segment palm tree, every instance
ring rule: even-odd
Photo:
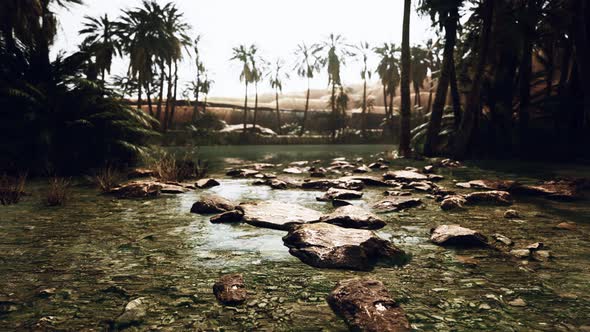
[[[258,85],[263,79],[266,74],[266,69],[267,63],[262,57],[258,55],[258,49],[255,47],[250,47],[249,58],[251,64],[252,76],[252,81],[254,82],[255,90],[255,98],[253,120],[253,125],[252,130],[255,131],[256,126],[257,122],[258,106]]]
[[[238,61],[242,64],[242,69],[240,75],[240,81],[244,82],[245,86],[244,106],[243,127],[243,131],[245,135],[247,127],[248,105],[248,84],[254,82],[253,72],[251,66],[251,56],[252,50],[256,50],[255,44],[248,47],[244,45],[241,45],[233,48],[233,57],[229,60]]]
[[[472,88],[467,98],[467,102],[464,115],[461,122],[455,143],[453,154],[456,158],[461,159],[466,155],[474,133],[474,129],[477,123],[481,109],[480,101],[481,95],[481,87],[487,59],[491,34],[494,9],[494,0],[484,0],[481,5],[482,15],[482,23],[477,62],[477,65],[472,83]]]
[[[199,93],[202,92],[202,77],[205,73],[206,70],[203,63],[200,59],[199,44],[201,36],[197,36],[193,42],[193,47],[195,54],[196,75],[196,79],[193,89],[191,89],[194,93],[195,101],[192,119],[193,124],[197,120],[198,111]]]
[[[429,14],[434,22],[438,22],[439,27],[444,27],[445,35],[445,40],[442,69],[439,76],[436,94],[432,107],[430,122],[428,126],[426,140],[424,146],[424,154],[429,155],[434,154],[437,145],[447,93],[451,76],[454,72],[454,62],[453,55],[456,42],[457,29],[459,20],[459,10],[463,4],[463,0],[439,1],[441,0],[421,0],[419,10],[425,14]]]
[[[380,61],[375,72],[379,75],[383,88],[383,98],[385,114],[385,122],[393,132],[393,100],[395,96],[396,90],[400,82],[400,71],[399,69],[400,65],[398,57],[399,49],[395,44],[391,43],[389,44],[385,43],[380,47],[375,47],[374,52],[380,57]]]
[[[411,0],[405,0],[404,8],[402,42],[401,69],[401,97],[400,136],[399,155],[405,157],[409,157],[411,153],[410,142],[410,125],[411,111],[410,106],[411,102],[410,97],[410,78],[411,58],[409,41],[410,29],[410,20]]]
[[[337,87],[342,85],[340,74],[341,66],[345,64],[345,59],[352,54],[349,52],[348,47],[344,42],[344,38],[340,35],[330,34],[328,40],[324,41],[318,48],[326,53],[322,59],[322,65],[326,66],[329,80],[328,84],[331,85],[331,96],[330,103],[332,112],[332,116],[336,119],[338,115],[337,112],[337,106],[336,99]],[[335,138],[336,134],[336,127],[334,127],[332,131],[332,138]]]
[[[284,61],[280,59],[277,59],[274,65],[273,72],[271,73],[270,82],[271,88],[275,89],[275,99],[276,107],[277,123],[278,133],[281,134],[281,123],[279,103],[279,93],[282,92],[283,84],[285,80],[289,79],[289,75],[282,70],[284,66]]]
[[[422,47],[418,46],[411,47],[411,54],[412,58],[411,63],[411,79],[415,94],[414,103],[415,106],[421,106],[420,90],[423,86],[423,83],[427,76],[429,68],[428,54],[428,50]]]
[[[303,77],[307,79],[307,86],[306,99],[304,113],[299,134],[301,137],[305,131],[305,127],[309,108],[310,90],[310,80],[314,78],[315,73],[319,71],[321,66],[320,63],[320,58],[316,55],[320,50],[316,44],[309,47],[304,43],[302,43],[296,46],[295,54],[298,59],[294,69],[296,70],[298,76]]]
[[[367,80],[371,78],[371,71],[368,70],[368,64],[367,64],[369,53],[371,49],[368,42],[362,42],[355,47],[357,51],[356,55],[362,63],[361,74],[361,78],[363,81],[362,109],[362,118],[361,129],[363,137],[366,137],[367,117]]]
[[[87,45],[93,52],[96,58],[95,63],[98,71],[101,72],[101,78],[104,83],[105,79],[105,73],[110,73],[113,57],[120,53],[121,47],[118,39],[116,35],[116,26],[115,22],[110,21],[107,14],[104,15],[97,18],[86,16],[85,17],[86,22],[83,23],[84,28],[78,32],[86,37],[82,44]]]

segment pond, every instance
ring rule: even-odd
[[[33,194],[15,206],[0,206],[0,330],[28,330],[40,325],[59,330],[85,331],[106,329],[109,321],[118,316],[130,300],[145,296],[150,306],[144,323],[127,330],[182,330],[347,331],[347,326],[330,309],[324,299],[340,279],[368,276],[381,280],[407,313],[414,329],[422,331],[589,331],[590,324],[590,203],[587,198],[572,202],[559,202],[538,198],[518,197],[511,208],[519,211],[522,218],[504,219],[505,206],[475,206],[463,211],[442,211],[438,203],[417,192],[425,204],[418,208],[383,215],[389,224],[377,233],[413,255],[410,263],[402,267],[379,266],[369,272],[312,268],[289,254],[281,239],[286,232],[255,227],[245,224],[210,224],[209,217],[189,213],[191,206],[202,194],[215,193],[235,201],[276,200],[295,203],[324,212],[333,210],[329,203],[315,201],[320,191],[295,189],[273,190],[266,186],[252,186],[250,179],[230,179],[224,175],[224,168],[251,162],[287,163],[298,160],[320,160],[327,166],[334,157],[360,158],[370,163],[394,147],[383,145],[324,145],[320,146],[271,146],[207,147],[200,149],[199,156],[210,161],[212,176],[221,180],[221,186],[147,200],[119,200],[101,194],[83,180],[74,181],[67,206],[54,208],[44,207],[40,202],[47,187],[43,181],[28,183],[27,190]],[[429,231],[434,226],[452,223],[479,230],[486,234],[501,233],[515,241],[517,248],[541,241],[552,251],[554,258],[547,262],[523,262],[488,249],[447,249],[429,243]],[[589,166],[538,163],[488,162],[468,163],[466,168],[440,169],[442,187],[455,188],[453,181],[493,178],[517,180],[527,183],[563,176],[590,177]],[[212,292],[212,284],[224,273],[243,273],[248,291],[248,301],[242,306],[230,307],[219,305]],[[362,200],[353,203],[367,207],[383,196],[383,189],[368,187]],[[407,166],[423,167],[426,161],[394,160],[389,169],[402,169]],[[556,225],[564,221],[577,223],[577,231],[557,230]],[[527,302],[525,307],[512,307],[507,303],[517,297]],[[172,148],[177,153],[193,153],[183,148]]]

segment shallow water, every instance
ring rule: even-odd
[[[72,188],[70,202],[63,208],[46,208],[39,202],[46,188],[44,183],[31,183],[27,188],[33,195],[17,205],[0,208],[0,300],[8,298],[16,304],[13,311],[0,315],[0,330],[22,330],[34,327],[43,316],[51,330],[103,330],[107,321],[119,316],[128,300],[146,296],[150,307],[145,323],[128,330],[249,330],[346,331],[346,327],[326,304],[325,297],[339,280],[357,276],[370,276],[381,280],[405,309],[416,330],[465,331],[589,331],[590,321],[590,207],[588,199],[566,203],[536,198],[517,197],[513,207],[524,217],[519,220],[502,218],[506,207],[472,207],[462,212],[443,212],[434,201],[424,198],[424,207],[385,215],[389,224],[378,233],[413,255],[412,262],[401,268],[378,266],[370,273],[313,268],[290,256],[281,239],[285,232],[244,225],[212,225],[208,217],[188,213],[192,204],[200,195],[213,192],[237,201],[275,199],[299,204],[322,211],[331,211],[329,204],[315,201],[318,191],[296,190],[273,190],[264,186],[250,186],[251,180],[234,180],[223,177],[223,168],[245,162],[287,163],[291,161],[320,159],[326,162],[335,157],[375,159],[380,151],[391,150],[391,146],[265,146],[209,147],[201,149],[200,155],[211,161],[212,172],[223,179],[219,187],[149,200],[117,200],[99,195],[95,189],[80,182]],[[430,228],[444,223],[457,223],[489,234],[500,233],[514,239],[518,248],[541,240],[556,257],[547,263],[526,263],[489,250],[440,248],[428,242]],[[529,182],[561,176],[590,177],[590,167],[539,163],[482,162],[468,165],[466,169],[440,170],[445,179],[440,185],[453,188],[452,179],[502,178]],[[237,307],[223,307],[216,300],[210,287],[222,273],[243,273],[249,291],[247,304]],[[366,206],[382,197],[382,189],[367,188],[363,200],[354,203]],[[578,231],[557,230],[554,226],[563,221],[576,222]],[[395,169],[411,165],[422,167],[425,162],[397,161],[390,168]],[[511,307],[507,302],[519,297],[526,301],[527,307]],[[460,263],[458,256],[474,257],[478,262],[476,266]],[[49,297],[38,297],[39,289],[56,288],[55,294]],[[126,292],[108,290],[112,286],[122,287]]]

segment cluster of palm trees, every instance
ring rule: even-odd
[[[207,71],[199,55],[199,37],[193,40],[189,37],[190,25],[184,20],[184,16],[172,2],[161,5],[155,1],[143,0],[142,6],[122,11],[122,16],[112,22],[106,15],[99,18],[87,17],[80,33],[86,37],[81,47],[95,51],[96,68],[101,72],[103,82],[105,78],[105,72],[109,73],[115,56],[125,56],[130,60],[126,80],[123,87],[125,94],[137,93],[137,106],[141,108],[144,94],[148,107],[148,113],[161,122],[161,129],[165,130],[171,126],[174,118],[179,85],[178,71],[180,62],[193,50],[196,67],[196,80],[187,86],[187,90],[191,92],[196,100],[192,118],[196,120],[199,112],[198,101],[200,94],[207,95],[213,82],[208,77]]]

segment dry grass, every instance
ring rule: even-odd
[[[118,186],[121,178],[121,174],[113,167],[109,166],[99,170],[94,176],[94,180],[97,185],[102,193],[108,193],[114,188]]]
[[[45,198],[44,203],[48,206],[64,206],[68,198],[69,192],[70,181],[67,179],[54,177],[49,180],[49,186],[47,194]]]
[[[15,204],[19,202],[21,198],[25,193],[24,189],[26,182],[26,174],[15,177],[10,177],[5,174],[0,177],[0,204],[5,205]]]
[[[195,162],[186,156],[182,159],[176,159],[171,155],[167,153],[163,153],[160,157],[155,160],[152,169],[154,169],[159,180],[165,182],[179,182],[188,179],[202,178],[207,175],[208,167],[207,163],[203,163],[200,159]]]

